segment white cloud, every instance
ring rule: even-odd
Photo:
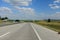
[[[11,9],[10,9],[6,7],[0,7],[0,16],[5,16],[3,17],[7,16],[12,13]]]
[[[19,12],[28,16],[29,15],[34,15],[35,14],[35,10],[31,8],[19,7],[15,7]]]
[[[49,4],[49,5],[52,9],[56,9],[60,8],[60,6],[59,6],[56,4]]]
[[[35,10],[31,8],[21,7],[18,6],[29,6],[32,2],[32,0],[2,0],[5,1],[7,3],[12,4],[10,5],[14,5],[13,6],[17,11],[18,12],[14,14],[15,18],[16,20],[16,18],[21,19],[36,19]],[[11,14],[10,13],[10,15],[11,15]],[[13,14],[12,13],[12,15],[13,15]]]
[[[3,17],[7,17],[11,19],[17,19],[17,17],[18,15],[13,13],[13,12],[10,8],[6,7],[0,7],[0,16]]]
[[[54,4],[49,4],[50,8],[55,9],[59,9],[60,7],[59,3],[60,5],[60,0],[54,0],[53,3]]]
[[[35,13],[34,9],[30,8],[24,8],[26,7],[19,8],[21,7],[15,7],[16,9],[17,11],[18,9],[17,13],[13,12],[10,8],[4,7],[0,7],[0,16],[5,17],[7,16],[8,17],[11,19],[37,19]]]
[[[40,13],[39,15],[41,16],[38,18],[45,19],[49,19],[47,18],[56,19],[60,19],[60,12],[57,12],[52,14]]]
[[[35,10],[31,8],[19,7],[15,6],[15,9],[18,10],[22,17],[28,19],[36,19],[37,15],[36,17]]]
[[[37,20],[38,18],[41,19],[50,19],[48,18],[55,19],[60,19],[60,12],[58,12],[51,14],[41,13],[39,14]]]
[[[54,3],[60,3],[60,0],[55,0]]]
[[[17,13],[13,13],[13,12],[10,8],[4,7],[0,7],[0,16],[5,17],[7,16],[8,17],[11,19],[33,19],[31,20],[37,19],[35,20],[42,19],[49,19],[47,18],[56,19],[60,19],[60,12],[57,12],[53,14],[49,15],[50,14],[41,13],[36,15],[35,12],[35,10],[31,8],[20,7],[16,7],[15,6],[16,10],[20,11]]]
[[[29,6],[32,1],[33,0],[2,0],[4,1],[11,4],[15,6]]]
[[[40,13],[36,16],[38,17],[36,18],[41,20],[50,18],[50,15],[45,13]]]
[[[57,12],[53,14],[50,16],[52,19],[60,19],[60,12]]]

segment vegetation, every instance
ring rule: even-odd
[[[51,19],[48,19],[48,22],[51,22]]]
[[[39,20],[41,21],[34,22],[40,25],[44,25],[43,26],[51,29],[56,31],[60,32],[60,21],[54,20],[55,21],[50,21],[50,18],[48,22],[43,20],[44,21]]]
[[[6,19],[8,19],[8,17],[3,18]]]
[[[15,22],[20,22],[20,20],[15,20]]]
[[[6,23],[7,22],[11,23],[16,22],[31,22],[36,23],[40,25],[44,25],[43,26],[48,28],[59,32],[60,34],[60,20],[50,20],[52,19],[44,20],[21,20],[15,19],[17,20],[11,20],[7,18],[9,17],[4,17],[3,19],[0,15],[0,23],[5,22],[2,20],[6,20],[7,19]]]

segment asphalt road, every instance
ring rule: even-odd
[[[49,29],[45,28],[42,26],[35,24],[32,23],[31,25],[35,28],[39,35],[41,39],[42,40],[60,40],[60,35],[56,32]]]
[[[60,35],[57,34],[57,32],[53,31],[43,27],[36,24],[30,23],[21,23],[19,24],[12,25],[1,27],[0,28],[0,40],[60,40]]]

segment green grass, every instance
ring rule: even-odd
[[[3,23],[2,19],[1,21],[0,19],[0,24]]]
[[[51,22],[41,21],[37,21],[39,22],[34,22],[36,23],[43,26],[53,30],[59,32],[60,32],[60,23],[58,22]]]

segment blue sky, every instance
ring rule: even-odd
[[[34,20],[35,18],[35,20],[48,19],[48,18],[55,19],[60,19],[60,0],[0,0],[0,16],[5,17],[7,16],[8,17],[11,19],[30,19]]]

